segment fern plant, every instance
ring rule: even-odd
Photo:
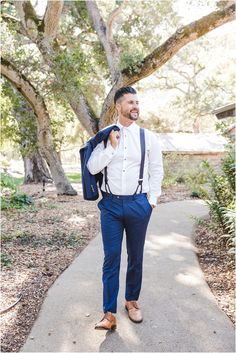
[[[206,200],[212,212],[213,217],[219,224],[223,228],[224,234],[221,239],[225,240],[225,244],[228,249],[229,253],[235,253],[235,245],[236,241],[235,236],[236,214],[235,201],[235,157],[232,144],[229,144],[226,149],[226,153],[225,157],[221,160],[221,174],[217,174],[211,165],[206,160],[203,164],[204,169],[207,171],[208,179],[210,183],[211,187],[212,193],[208,193]]]

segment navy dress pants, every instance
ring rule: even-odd
[[[146,232],[149,220],[152,212],[152,208],[148,201],[146,193],[141,193],[128,196],[118,196],[103,192],[103,198],[99,201],[98,206],[101,212],[101,225],[104,254],[103,273],[102,277],[103,283],[103,309],[104,313],[108,311],[116,314],[117,308],[117,299],[119,288],[119,278],[123,233],[126,232],[126,242],[128,259],[127,264],[126,283],[125,298],[127,301],[138,300],[141,288],[142,276],[143,254]]]

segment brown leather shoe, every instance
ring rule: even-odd
[[[128,311],[128,315],[131,321],[135,322],[136,323],[140,323],[144,320],[143,319],[139,304],[135,301],[126,301],[125,306],[126,310]]]
[[[117,326],[116,325],[116,319],[114,315],[110,312],[106,312],[104,316],[100,322],[95,325],[95,329],[104,330],[115,330]]]

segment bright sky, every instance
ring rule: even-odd
[[[215,0],[206,1],[205,4],[197,4],[197,1],[191,0],[193,1],[183,0],[175,0],[173,6],[176,11],[183,17],[184,21],[184,25],[195,20],[196,20],[209,13],[213,10],[215,10],[215,6],[216,2]]]
[[[175,0],[173,6],[176,11],[181,15],[184,21],[183,23],[184,25],[198,19],[214,10],[217,0],[214,0],[206,1],[206,4],[202,5],[196,4],[197,1],[191,0],[193,1],[185,0]],[[39,16],[43,16],[46,8],[47,2],[47,0],[31,0],[32,3],[36,10],[36,11]],[[130,0],[131,3],[134,0]]]

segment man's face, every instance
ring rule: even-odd
[[[135,121],[138,119],[139,115],[139,103],[137,95],[135,94],[127,93],[129,94],[126,94],[119,99],[116,104],[116,108],[118,112],[119,116],[122,116],[131,120]]]

